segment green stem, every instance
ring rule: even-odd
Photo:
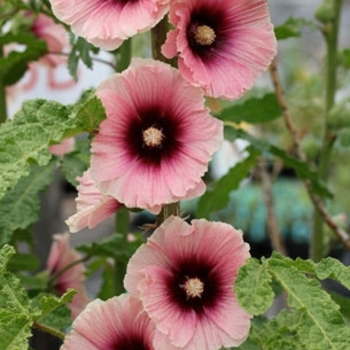
[[[7,117],[7,113],[6,94],[6,87],[3,81],[0,78],[0,124],[4,123],[6,121]],[[0,58],[2,58],[4,54],[3,53],[3,48],[1,44],[0,47]]]
[[[342,3],[342,0],[334,0],[333,4],[334,8],[334,18],[332,22],[328,23],[324,29],[325,38],[327,47],[327,59],[326,63],[327,67],[326,86],[326,102],[324,119],[325,121],[323,143],[320,155],[318,173],[319,179],[326,184],[328,182],[330,163],[333,145],[335,140],[335,134],[328,126],[329,113],[334,104],[334,100],[336,91],[337,79],[337,65],[338,39],[339,27]],[[310,249],[310,258],[317,262],[317,261],[321,260],[325,253],[324,248],[324,227],[323,218],[315,208],[313,216],[313,226]]]
[[[62,340],[64,340],[65,336],[66,335],[62,332],[58,330],[43,324],[37,323],[39,322],[34,322],[32,326],[33,326],[33,328],[37,329],[46,333],[48,333]]]
[[[119,295],[125,292],[124,284],[123,283],[126,271],[127,264],[123,261],[119,261],[115,260],[114,286],[115,295]],[[129,211],[125,208],[119,210],[116,214],[116,232],[123,235],[125,245],[127,242],[127,236],[129,232]]]

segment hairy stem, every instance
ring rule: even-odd
[[[39,322],[35,322],[32,324],[33,328],[37,329],[46,333],[48,333],[62,340],[64,340],[65,336],[65,334],[58,330],[43,324],[37,323]]]

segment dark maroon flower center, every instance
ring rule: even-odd
[[[211,266],[205,262],[197,260],[186,259],[178,264],[174,270],[171,278],[167,281],[167,285],[172,301],[179,307],[184,310],[193,310],[198,314],[202,314],[204,309],[207,308],[214,307],[220,298],[221,292],[219,272],[214,272],[213,266]]]
[[[128,336],[124,336],[120,337],[113,346],[112,349],[119,350],[151,350],[151,348],[147,341],[141,336],[134,335],[130,335]]]
[[[137,157],[141,161],[147,165],[160,166],[161,162],[169,159],[173,157],[178,153],[180,146],[179,137],[181,133],[181,126],[178,119],[177,119],[171,115],[161,111],[161,109],[156,106],[154,107],[145,108],[141,111],[139,111],[139,116],[131,118],[126,133],[125,138],[126,146],[133,157]]]
[[[225,28],[226,22],[224,14],[220,11],[218,9],[202,7],[193,11],[191,15],[190,21],[187,27],[187,39],[192,52],[196,55],[200,56],[203,60],[208,60],[217,55],[218,51],[226,40],[226,32]]]

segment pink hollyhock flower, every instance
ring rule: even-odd
[[[239,346],[247,337],[250,326],[250,316],[239,306],[233,291],[233,287],[237,272],[249,256],[249,246],[243,242],[241,231],[237,231],[230,225],[219,222],[208,222],[204,219],[192,221],[192,226],[188,224],[179,217],[170,217],[157,229],[148,240],[146,244],[142,245],[130,259],[124,283],[127,290],[140,298],[146,311],[155,322],[157,330],[154,342],[156,348],[165,349],[169,343],[184,350],[210,350],[218,349],[222,346],[226,347]]]
[[[72,330],[66,337],[60,350],[106,350],[125,349],[154,350],[152,343],[154,335],[155,327],[153,323],[143,309],[142,304],[139,299],[131,295],[124,294],[104,301],[97,299],[93,300],[73,323]]]
[[[142,0],[134,1],[116,0],[112,1],[90,0],[77,0],[73,2],[64,0],[50,0],[54,14],[62,21],[70,25],[73,32],[82,37],[94,45],[106,50],[113,50],[119,47],[124,40],[135,35],[140,32],[146,31],[156,25],[164,16],[168,12],[170,0]]]
[[[72,317],[73,319],[83,310],[90,300],[87,295],[84,284],[84,273],[85,269],[83,263],[79,263],[60,273],[64,269],[70,264],[79,260],[82,258],[81,254],[74,249],[69,247],[69,233],[63,234],[55,234],[47,262],[47,267],[50,272],[50,274],[53,278],[57,273],[53,287],[59,296],[63,295],[68,288],[74,288],[78,293],[73,298],[73,299],[69,306],[71,310]]]
[[[75,144],[75,138],[73,137],[65,139],[59,144],[57,144],[49,146],[49,150],[51,154],[58,156],[63,156],[67,153],[69,153],[73,151]]]
[[[100,125],[99,131],[92,142],[91,174],[101,192],[114,197],[128,207],[144,208],[155,213],[159,212],[163,204],[175,202],[181,199],[188,199],[202,194],[205,190],[205,185],[201,178],[207,170],[209,161],[216,150],[220,147],[223,137],[223,127],[220,121],[210,116],[209,111],[204,105],[204,99],[202,89],[194,87],[183,79],[178,71],[165,63],[151,60],[138,60],[133,66],[122,73],[114,75],[98,87],[96,93],[101,100],[106,110],[107,117]]]
[[[66,31],[63,26],[56,23],[49,17],[43,14],[39,14],[37,18],[34,21],[31,30],[37,37],[45,41],[50,52],[60,53],[63,52],[65,48],[69,47],[68,35]],[[67,58],[61,55],[53,54],[47,54],[40,59],[40,62],[47,65],[51,67],[55,67],[61,64],[66,64]]]
[[[104,195],[97,189],[93,180],[91,177],[90,170],[87,170],[82,177],[78,178],[79,184],[77,187],[78,192],[78,196],[76,200],[77,206],[77,213],[67,219],[66,222],[70,229],[70,232],[76,232],[86,227],[93,228],[121,208],[123,206],[116,199],[108,195]]]
[[[247,89],[251,88],[258,75],[267,68],[276,53],[276,41],[270,19],[266,0],[173,0],[171,4],[169,18],[176,28],[169,32],[167,39],[162,48],[163,54],[169,58],[179,54],[178,64],[180,71],[187,80],[194,84],[203,86],[207,95],[229,99],[239,98]]]

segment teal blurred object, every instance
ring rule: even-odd
[[[288,178],[286,179],[279,179],[274,182],[272,187],[274,202],[274,208],[275,212],[283,238],[298,244],[308,243],[311,230],[311,223],[312,207],[304,186],[300,181]],[[235,228],[242,229],[246,237],[253,243],[259,243],[267,239],[267,211],[263,200],[262,191],[260,184],[249,183],[244,185],[239,189],[230,194],[230,201],[227,208],[216,213],[212,219],[225,221],[233,225]]]

